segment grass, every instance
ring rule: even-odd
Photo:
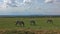
[[[32,25],[30,25],[29,21],[32,19],[32,18],[0,18],[0,32],[3,32],[1,31],[2,29],[3,31],[6,30],[6,32],[4,32],[4,34],[6,33],[6,34],[15,34],[16,33],[17,34],[17,33],[24,34],[27,32],[26,30],[31,29],[34,31],[34,30],[38,30],[39,31],[39,30],[43,30],[44,31],[44,30],[60,30],[60,18],[58,18],[56,17],[56,18],[52,18],[53,19],[53,24],[50,24],[50,23],[46,23],[47,20],[48,20],[48,18],[33,18],[36,21],[36,26],[32,26]],[[25,22],[25,27],[21,27],[18,25],[18,26],[15,25],[16,20],[23,20]],[[53,31],[53,32],[52,31],[46,31],[45,34],[49,34],[49,32],[51,32],[51,34],[53,34],[53,33],[56,34],[56,32]],[[17,30],[20,30],[20,31],[17,31]],[[31,31],[28,32],[31,33]],[[11,29],[11,31],[9,29]],[[2,34],[0,33],[0,34]],[[22,31],[21,30],[22,30]],[[41,31],[40,31],[41,32]],[[57,32],[58,33],[58,32]]]
[[[30,21],[31,18],[0,18],[0,29],[15,29],[22,28],[26,28],[39,29],[49,29],[47,30],[52,29],[60,29],[60,18],[52,18],[53,20],[53,24],[46,23],[46,22],[48,18],[33,18],[36,22],[37,25],[35,26],[30,25],[29,21]],[[25,27],[16,26],[15,24],[16,20],[23,20],[25,23]]]

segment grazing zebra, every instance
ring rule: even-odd
[[[35,21],[33,20],[31,20],[30,23],[32,25],[36,25]]]
[[[16,25],[20,24],[18,25],[23,26],[25,25],[23,21],[16,21]]]
[[[48,23],[52,23],[53,25],[53,20],[52,19],[48,19],[47,22]]]

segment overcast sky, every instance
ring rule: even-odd
[[[60,15],[60,0],[0,0],[0,15]]]

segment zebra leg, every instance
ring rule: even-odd
[[[18,24],[17,22],[16,25]]]
[[[36,25],[35,21],[33,24],[34,25]]]
[[[48,20],[47,23],[49,22]]]
[[[24,22],[23,24],[23,28],[25,26]]]
[[[53,24],[53,21],[50,22]]]

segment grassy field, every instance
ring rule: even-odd
[[[46,22],[48,18],[33,18],[36,22],[37,25],[35,26],[30,25],[29,20],[30,22],[31,18],[0,18],[0,29],[11,29],[22,28],[26,28],[39,29],[60,29],[60,18],[52,18],[53,20],[53,24],[49,23],[46,23]],[[18,25],[17,27],[15,24],[16,20],[23,20],[25,23],[25,27],[21,27]]]
[[[5,18],[0,18],[0,34],[3,34],[1,33],[6,34],[33,34],[31,33],[35,34],[33,33],[38,34],[60,34],[60,18],[55,17],[57,18],[52,18],[53,20],[53,24],[45,22],[49,19],[45,17],[46,18],[33,18],[35,20],[36,22],[36,26],[30,25],[30,21],[32,18]],[[16,21],[17,20],[23,20],[25,24],[25,27],[22,27],[18,25],[18,26],[15,25]]]

